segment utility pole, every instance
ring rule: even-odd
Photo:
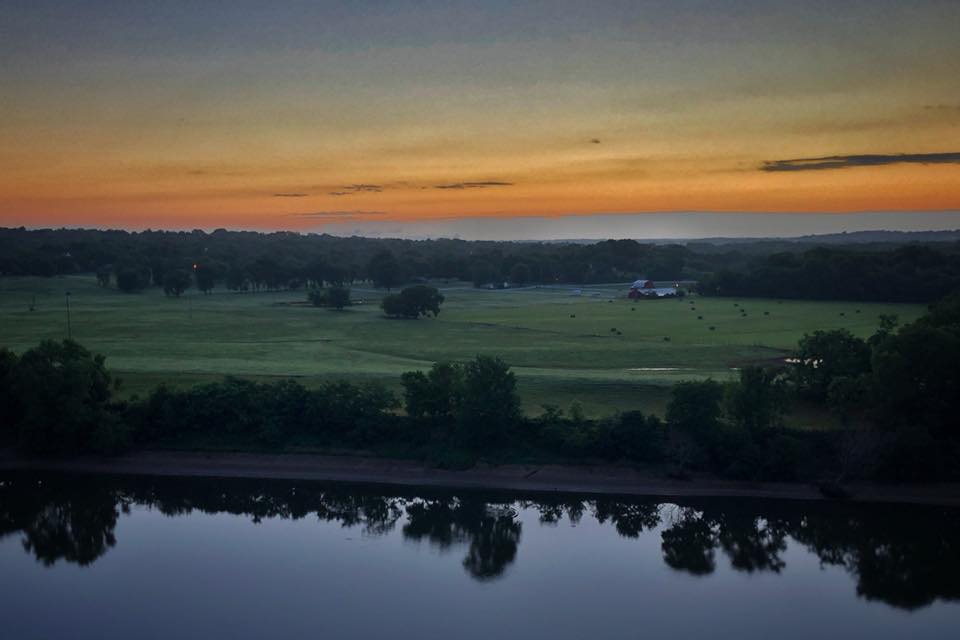
[[[71,294],[70,290],[65,292],[66,306],[67,324],[68,340],[72,338],[71,321],[70,306],[70,298]]]

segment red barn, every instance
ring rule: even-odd
[[[678,287],[656,287],[654,281],[644,278],[640,278],[633,283],[628,294],[628,298],[633,299],[650,298],[673,297],[677,295]]]

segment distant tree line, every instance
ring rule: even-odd
[[[763,241],[720,244],[700,242],[685,245],[616,240],[587,243],[564,243],[378,239],[283,232],[263,233],[217,230],[211,233],[158,231],[36,230],[0,229],[0,275],[50,276],[94,272],[100,284],[131,293],[156,286],[174,297],[193,287],[206,294],[218,286],[236,292],[343,286],[365,281],[388,290],[429,279],[468,281],[479,287],[626,282],[641,276],[656,280],[695,280],[703,294],[716,295],[921,302],[931,302],[960,287],[960,243],[840,245],[819,248],[812,242]]]
[[[960,249],[955,243],[941,247],[918,245],[906,245],[890,251],[867,251],[860,249],[818,247],[800,253],[794,252],[776,253],[755,258],[739,269],[722,268],[700,280],[698,291],[705,295],[807,299],[928,303],[960,289]]]
[[[145,398],[119,402],[112,395],[116,385],[103,360],[72,341],[46,341],[20,355],[0,349],[0,439],[28,454],[66,454],[82,451],[116,452],[131,446],[217,441],[223,445],[269,448],[307,441],[319,446],[363,448],[425,457],[443,466],[468,466],[481,455],[505,460],[544,457],[565,460],[624,461],[667,465],[678,473],[703,470],[734,478],[777,480],[822,479],[832,484],[863,477],[892,480],[958,479],[960,468],[960,296],[950,296],[913,323],[898,328],[894,318],[884,318],[879,331],[866,341],[843,331],[816,332],[801,339],[792,365],[778,368],[744,367],[735,382],[689,381],[674,385],[664,419],[635,410],[600,419],[587,419],[576,404],[567,412],[550,405],[536,418],[523,414],[513,371],[500,359],[482,355],[466,362],[439,362],[428,370],[403,373],[401,399],[378,384],[327,382],[311,390],[292,380],[264,383],[234,378],[181,390],[161,386]],[[833,409],[846,428],[812,431],[785,428],[783,421],[789,402],[796,397]]]
[[[205,292],[218,285],[236,292],[348,285],[354,282],[368,282],[388,290],[424,279],[465,280],[483,286],[504,284],[609,282],[633,280],[638,273],[653,278],[673,279],[681,276],[690,252],[679,245],[660,245],[623,240],[586,244],[491,242],[487,241],[379,239],[279,232],[270,234],[219,230],[210,233],[202,232],[0,229],[0,275],[56,276],[77,273],[95,273],[101,285],[133,292],[150,287],[163,288],[173,295],[188,288],[184,276],[192,276],[190,284]]]

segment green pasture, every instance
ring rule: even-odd
[[[308,306],[303,291],[237,294],[221,290],[205,296],[192,291],[179,298],[168,298],[155,288],[136,295],[98,287],[92,275],[61,278],[0,278],[0,344],[21,351],[43,339],[67,336],[66,291],[70,291],[72,337],[107,357],[108,366],[123,377],[125,393],[141,393],[162,382],[182,386],[228,374],[264,378],[293,375],[308,385],[330,378],[372,379],[397,387],[402,371],[428,367],[437,360],[464,360],[481,353],[501,356],[515,368],[528,412],[546,403],[567,407],[576,400],[592,415],[633,408],[662,412],[670,384],[679,380],[711,377],[725,381],[739,365],[782,358],[805,332],[845,327],[864,337],[875,331],[880,314],[895,314],[907,322],[923,313],[920,305],[701,298],[632,301],[625,298],[627,285],[588,286],[579,291],[570,286],[478,291],[466,284],[439,287],[447,298],[438,319],[392,320],[382,317],[378,307],[383,291],[354,287],[352,297],[362,303],[340,312]]]

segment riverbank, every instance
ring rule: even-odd
[[[0,470],[39,470],[69,472],[167,476],[283,479],[466,489],[486,489],[537,492],[666,497],[739,497],[814,500],[826,499],[816,486],[798,483],[740,482],[699,475],[682,480],[663,477],[653,472],[618,466],[559,465],[481,465],[465,470],[445,470],[427,467],[414,461],[364,457],[299,454],[219,453],[143,451],[110,458],[85,456],[68,459],[23,459],[5,450],[0,453]],[[903,503],[960,506],[960,484],[900,485],[856,484],[845,487],[853,501]]]

